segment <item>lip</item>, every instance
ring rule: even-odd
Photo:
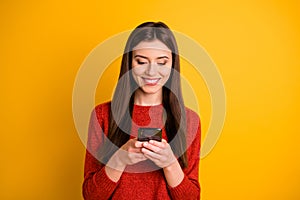
[[[154,86],[157,85],[158,81],[159,83],[160,78],[142,78],[145,84],[146,85],[150,86]]]

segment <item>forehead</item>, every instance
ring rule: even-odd
[[[171,54],[171,51],[165,44],[158,40],[153,40],[155,41],[143,41],[138,44],[138,45],[133,48],[133,51],[135,54],[139,52],[140,53],[145,53],[149,52],[153,53],[157,52],[158,53],[164,53]]]

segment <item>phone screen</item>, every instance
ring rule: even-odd
[[[139,128],[138,131],[138,141],[147,141],[152,140],[161,141],[162,137],[162,130],[159,128]]]

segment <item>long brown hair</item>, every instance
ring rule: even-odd
[[[152,41],[157,39],[166,45],[172,52],[172,68],[170,76],[163,88],[163,106],[166,111],[166,117],[165,128],[169,143],[174,153],[179,159],[180,165],[183,167],[187,167],[186,143],[186,137],[185,133],[186,129],[186,122],[185,109],[181,91],[180,74],[180,64],[177,44],[173,34],[167,25],[161,22],[146,22],[136,27],[136,28],[130,35],[127,41],[122,59],[118,83],[115,90],[111,105],[108,138],[114,145],[106,145],[111,142],[107,142],[100,150],[100,159],[106,163],[115,151],[129,140],[132,125],[131,118],[133,110],[134,91],[139,87],[133,79],[130,71],[132,67],[132,49],[142,41]]]

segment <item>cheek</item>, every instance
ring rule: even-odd
[[[169,67],[164,67],[162,68],[161,68],[159,72],[162,76],[167,77],[169,77],[171,72],[171,68]]]
[[[132,72],[133,76],[138,76],[143,74],[145,70],[144,67],[140,66],[136,67],[134,67],[132,68]]]

